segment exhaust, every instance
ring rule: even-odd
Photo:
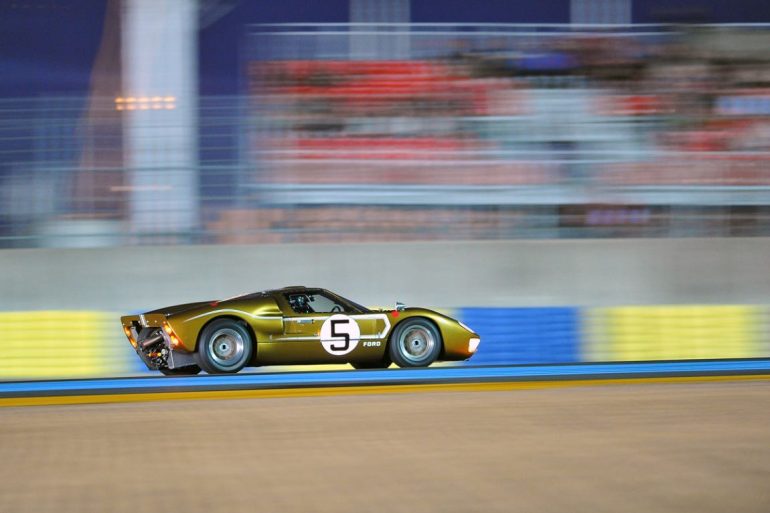
[[[145,350],[158,343],[163,341],[163,336],[159,333],[155,335],[148,338],[143,341],[139,342],[139,344],[143,350]]]

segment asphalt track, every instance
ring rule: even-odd
[[[237,512],[370,512],[374,513],[555,512],[617,513],[682,512],[770,512],[770,381],[766,378],[729,382],[730,376],[706,376],[721,381],[660,383],[657,378],[636,379],[630,385],[614,379],[596,381],[602,385],[472,392],[379,393],[380,387],[365,394],[261,399],[177,401],[0,408],[0,510],[4,513],[145,513],[183,511],[188,513]]]

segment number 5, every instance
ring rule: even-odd
[[[342,337],[344,338],[343,346],[339,347],[334,345],[330,345],[331,349],[337,351],[345,351],[349,348],[350,342],[350,337],[348,333],[339,333],[335,330],[338,324],[348,324],[348,319],[335,319],[331,321],[331,336],[335,338]]]

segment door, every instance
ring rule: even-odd
[[[270,337],[269,346],[265,345],[258,356],[263,363],[286,364],[319,363],[345,363],[358,360],[374,353],[381,343],[375,341],[382,330],[381,314],[372,314],[362,313],[344,301],[324,291],[313,291],[287,292],[279,303],[284,311],[284,333]]]

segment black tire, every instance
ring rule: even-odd
[[[350,362],[350,364],[353,368],[358,370],[375,369],[385,369],[389,367],[392,363],[389,357],[387,356],[381,360],[376,361],[362,362]]]
[[[243,322],[231,319],[224,318],[213,321],[204,328],[199,337],[197,349],[194,355],[196,362],[200,368],[210,374],[237,373],[251,360],[254,344],[249,331]]]
[[[163,374],[167,376],[177,376],[192,375],[196,375],[201,372],[201,368],[196,365],[192,365],[184,367],[171,369],[169,368],[160,368],[159,371]]]
[[[433,363],[441,353],[443,344],[440,332],[434,324],[425,318],[413,318],[404,321],[398,325],[393,332],[389,342],[388,351],[390,358],[400,367],[426,367]]]

